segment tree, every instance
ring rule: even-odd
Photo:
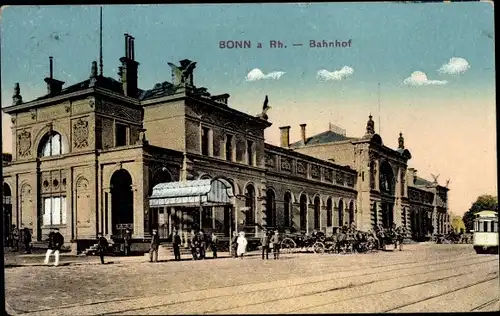
[[[480,195],[477,199],[472,205],[470,209],[465,213],[462,219],[465,225],[467,231],[473,230],[473,225],[474,215],[479,212],[485,210],[498,211],[498,198],[494,196],[490,195]]]
[[[461,216],[452,215],[451,225],[454,231],[458,233],[460,233],[462,229],[463,230],[465,231],[465,225]]]

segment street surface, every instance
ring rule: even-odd
[[[223,258],[214,260],[150,263],[143,257],[120,261],[110,258],[113,264],[72,264],[58,267],[30,266],[7,268],[5,272],[6,300],[10,310],[23,315],[128,315],[183,314],[323,313],[438,312],[500,311],[499,259],[498,255],[476,255],[471,245],[440,245],[424,243],[404,246],[403,251],[340,255],[290,254],[282,255],[281,260],[264,261],[258,256],[252,256],[242,259]]]

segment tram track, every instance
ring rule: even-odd
[[[349,265],[335,266],[331,267],[335,269],[340,268],[345,268],[347,269],[337,270],[335,273],[326,275],[311,276],[312,278],[319,277],[323,280],[317,281],[308,281],[298,284],[300,285],[321,282],[330,277],[338,277],[339,273],[349,272],[350,273],[367,270],[378,269],[382,269],[388,267],[402,266],[401,268],[397,268],[384,271],[382,272],[393,272],[400,269],[404,269],[409,265],[415,265],[415,260],[411,261],[403,260],[405,261],[395,262],[388,264],[365,266],[350,270]],[[55,307],[30,310],[16,310],[22,314],[29,314],[61,309],[68,309],[76,307],[97,305],[111,303],[124,302],[138,299],[138,296],[129,296],[131,297],[102,300],[84,304],[79,303],[73,304],[69,304]],[[175,293],[176,294],[180,294],[197,293],[210,290],[217,290],[227,288],[251,286],[262,283],[262,281],[260,280],[255,282],[251,282],[239,285],[233,286],[205,287],[194,290],[188,290]],[[418,265],[412,268],[423,267],[429,265],[433,266],[443,264],[449,264],[466,260],[472,258],[479,258],[475,255],[463,255],[450,260],[436,260],[432,262],[428,262]],[[279,279],[272,282],[286,282],[288,279]],[[381,272],[370,273],[362,274],[362,276],[379,273]],[[358,275],[349,275],[355,277]],[[164,294],[161,296],[168,295],[169,294]]]
[[[311,297],[320,294],[337,291],[345,289],[366,286],[374,283],[385,282],[390,280],[394,280],[406,275],[410,275],[414,276],[434,273],[434,274],[456,269],[456,267],[441,269],[437,269],[430,272],[426,271],[420,273],[408,272],[404,274],[400,274],[396,277],[388,278],[380,280],[374,280],[354,284],[350,283],[344,285],[336,286],[319,290],[315,290],[299,293],[295,295],[289,295],[284,298],[269,300],[268,297],[272,297],[272,293],[268,293],[265,299],[257,302],[239,304],[228,309],[227,307],[220,309],[215,308],[208,311],[197,311],[193,313],[220,313],[224,311],[233,311],[239,308],[243,308],[255,305],[275,303],[280,301],[292,299],[299,297]],[[159,313],[175,314],[178,313],[182,314],[189,310],[191,314],[197,306],[201,306],[205,303],[218,304],[212,300],[221,300],[221,303],[231,301],[231,296],[237,296],[242,294],[236,291],[227,295],[215,296],[208,298],[194,299],[182,302],[175,302],[159,304],[138,308],[132,308],[120,311],[105,313],[102,315],[114,315],[127,313],[136,314],[146,310],[173,307],[177,305],[175,312],[173,309],[163,310]],[[312,282],[308,284],[290,285],[286,286],[289,290],[294,287],[324,283],[330,281],[336,281],[341,278],[336,278],[336,280],[332,279]],[[252,291],[244,292],[246,298],[250,299],[253,293],[258,295],[262,293],[262,289]],[[479,262],[474,262],[462,267],[477,266],[478,264],[491,262],[493,260],[486,260]],[[280,291],[280,288],[273,288],[269,291]],[[452,278],[458,276],[456,274],[442,279]],[[185,304],[195,305],[191,306],[180,307],[179,305],[187,305]],[[351,276],[360,278],[366,275]],[[382,272],[376,272],[372,274],[378,274]],[[383,271],[386,272],[395,272],[393,271]],[[345,276],[344,279],[350,276]]]
[[[475,307],[470,310],[471,312],[478,311],[482,311],[486,309],[496,303],[498,303],[500,302],[500,298],[496,298],[484,303],[479,305]]]
[[[381,295],[408,288],[456,278],[467,275],[472,271],[468,271],[463,273],[453,274],[449,276],[433,278],[429,280],[413,283],[381,291],[375,288],[379,288],[382,284],[398,279],[398,277],[387,279],[383,279],[372,282],[371,287],[375,290],[371,293],[360,296],[358,292],[364,286],[370,286],[366,284],[356,285],[350,289],[353,295],[347,298],[340,299],[335,297],[333,292],[339,292],[346,289],[337,290],[298,296],[284,299],[270,300],[256,304],[241,305],[236,308],[224,309],[209,312],[209,313],[226,314],[235,313],[237,308],[244,308],[247,313],[260,313],[256,310],[264,311],[273,306],[273,313],[308,313],[309,310],[333,305],[334,304],[344,303],[355,300],[364,299]],[[413,273],[412,276],[417,276],[424,279],[424,275],[439,272],[442,274],[442,272],[453,269],[442,269],[441,271],[437,271],[421,273]],[[299,296],[301,301],[295,304],[302,307],[296,308],[292,308],[293,300],[298,298]],[[253,305],[253,309],[247,310],[251,305]],[[278,303],[281,301],[288,301],[281,304]],[[324,303],[318,304],[322,299]],[[338,293],[336,295],[340,296],[342,294]],[[282,305],[281,310],[278,306]],[[314,310],[314,313],[319,312]],[[318,313],[321,313],[326,311],[322,311]]]
[[[161,300],[173,294],[156,295],[147,299],[151,300],[147,305],[138,296],[133,297],[99,301],[86,304],[74,304],[50,308],[25,311],[23,315],[52,315],[56,309],[58,314],[66,314],[68,315],[81,314],[82,310],[90,310],[84,314],[95,314],[106,315],[131,312],[136,313],[142,310],[165,307],[188,303],[193,303],[222,298],[230,299],[230,297],[241,293],[237,288],[250,287],[263,283],[260,281],[241,285],[216,287],[209,287],[202,289],[190,290],[183,292],[191,297],[184,300],[179,300],[164,304],[151,304],[151,302],[161,302]],[[282,279],[269,282],[271,283],[291,281],[296,284],[284,284],[278,287],[268,286],[268,289],[277,289],[291,287],[312,286],[337,279],[360,278],[383,273],[392,274],[410,269],[421,268],[428,266],[433,267],[452,264],[473,258],[481,260],[467,260],[468,264],[461,267],[483,264],[492,261],[487,258],[479,258],[473,255],[455,257],[453,260],[436,260],[433,262],[426,262],[420,265],[414,261],[402,261],[392,264],[364,266],[353,270],[349,269],[343,269],[328,275],[312,276],[316,281],[307,281],[294,278],[290,279]],[[351,287],[359,287],[383,281],[395,279],[405,275],[417,275],[408,270],[406,273],[399,273],[397,277],[360,283],[360,284],[333,287],[319,291],[308,293],[305,295],[316,295],[327,292],[336,291]],[[192,297],[205,291],[216,291],[219,289],[226,289],[227,294],[219,295],[210,295],[193,300]],[[427,270],[419,274],[433,273],[457,269],[456,266],[452,266],[444,269],[432,269],[432,272]],[[353,272],[373,269],[386,269],[381,271],[357,274],[353,274]],[[103,310],[111,308],[107,305],[120,305],[110,309],[115,311],[112,311],[103,313],[99,311],[101,306]],[[147,306],[139,308],[122,308],[134,302],[138,302],[133,306]],[[265,285],[263,289],[258,289],[254,291],[244,291],[245,295],[249,295],[253,292],[258,292],[266,289]],[[349,272],[349,275],[339,277],[339,274]],[[333,269],[343,268],[345,266],[332,266]],[[217,312],[217,310],[209,312]]]
[[[498,279],[498,274],[499,273],[495,272],[494,273],[490,273],[487,275],[493,275],[493,277],[489,277],[485,279],[479,281],[465,286],[454,289],[435,295],[422,299],[408,303],[400,305],[396,307],[384,311],[382,312],[387,313],[398,310],[402,308],[406,307],[431,300],[437,298],[469,288]],[[481,306],[482,308],[484,304],[482,304]],[[438,281],[440,280],[435,280]]]

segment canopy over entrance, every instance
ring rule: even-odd
[[[232,187],[230,183],[223,179],[208,179],[204,180],[199,180],[180,182],[175,182],[161,183],[153,187],[153,191],[149,201],[150,207],[159,207],[182,206],[186,207],[207,206],[218,206],[231,204],[231,199],[234,195]]]

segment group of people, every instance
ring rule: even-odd
[[[16,226],[17,225],[12,225],[11,230],[8,236],[7,235],[6,245],[7,247],[11,247],[14,251],[19,251],[20,249],[20,239],[22,239],[26,253],[30,254],[31,253],[32,245],[32,235],[30,230],[28,227],[24,227],[22,231],[22,237],[19,230]]]
[[[269,252],[273,250],[274,258],[275,260],[279,259],[280,247],[280,240],[279,233],[277,230],[273,232],[272,230],[268,231],[264,230],[262,233],[261,241],[262,253],[262,260],[266,260],[269,259]]]

